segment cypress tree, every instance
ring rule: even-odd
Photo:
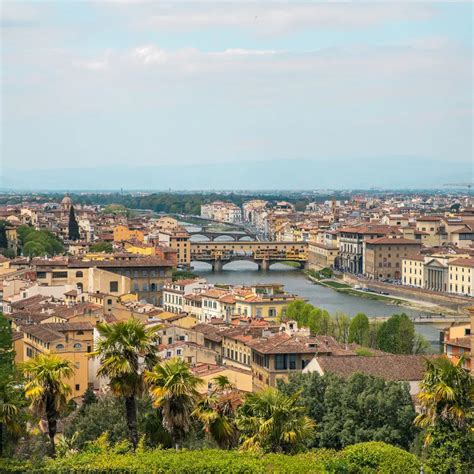
[[[6,222],[4,221],[0,221],[0,247],[1,249],[6,248],[4,249],[8,248],[8,242],[6,232]]]
[[[73,241],[79,240],[80,237],[79,232],[79,228],[75,215],[74,207],[72,206],[70,207],[69,216],[69,222],[68,229],[69,239]]]

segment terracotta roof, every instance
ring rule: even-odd
[[[449,345],[463,348],[471,350],[471,336],[467,336],[465,337],[457,338],[453,339],[449,339],[443,342],[448,345]]]
[[[45,301],[49,299],[50,298],[42,295],[36,295],[31,297],[27,298],[11,303],[11,307],[14,309],[23,309],[33,305],[35,305],[41,302]]]
[[[94,327],[90,322],[79,322],[75,323],[43,323],[42,326],[59,332],[68,331],[92,331]]]
[[[220,298],[225,295],[229,293],[228,290],[224,290],[213,288],[215,289],[210,289],[202,293],[203,298],[204,297],[215,298],[217,299]]]
[[[467,267],[474,267],[474,258],[457,258],[459,259],[455,259],[448,262],[448,265],[460,266]]]
[[[362,225],[360,226],[343,227],[338,231],[341,233],[346,233],[367,234],[382,234],[399,233],[398,229],[392,226],[386,225]]]
[[[203,323],[197,324],[194,328],[195,331],[203,334],[205,338],[214,342],[218,342],[218,343],[222,341],[222,337],[221,333],[223,329],[222,327],[212,325]]]
[[[51,342],[65,337],[59,332],[49,328],[43,324],[35,324],[33,325],[21,326],[21,331],[25,333],[35,337],[45,342]]]
[[[330,354],[336,351],[344,353],[344,349],[331,336],[321,336],[309,337],[296,334],[290,335],[283,332],[277,334],[252,340],[248,342],[248,346],[261,353],[269,354],[290,353],[310,353],[314,354],[321,353],[326,353]]]
[[[381,238],[366,240],[366,244],[383,245],[416,245],[421,246],[421,242],[412,239],[400,238],[391,238],[383,237]]]
[[[381,356],[373,356],[369,357],[361,356],[335,357],[317,357],[317,361],[324,373],[329,372],[333,373],[344,378],[349,377],[356,372],[360,372],[393,381],[417,381],[422,379],[426,366],[426,357],[419,355],[385,355]]]

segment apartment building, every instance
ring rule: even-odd
[[[338,269],[349,273],[360,274],[364,273],[364,267],[365,241],[390,236],[395,237],[401,235],[397,228],[386,225],[366,225],[362,225],[343,227],[339,230],[339,248]]]
[[[236,205],[230,202],[217,201],[207,204],[201,205],[201,217],[208,219],[213,220],[230,223],[238,223],[242,222],[242,210]]]
[[[34,267],[39,282],[47,285],[62,284],[74,284],[82,291],[86,291],[90,293],[100,292],[118,295],[132,292],[137,294],[139,299],[143,299],[153,304],[162,304],[162,290],[165,284],[170,282],[173,267],[171,263],[156,257],[126,257],[102,260],[76,260],[71,258],[61,259],[35,260]]]
[[[354,352],[346,350],[337,343],[334,338],[327,336],[310,336],[308,331],[298,329],[296,322],[291,321],[284,324],[279,332],[275,334],[267,332],[260,338],[253,339],[247,343],[251,350],[251,365],[253,390],[258,391],[269,387],[275,387],[278,380],[288,380],[288,376],[293,373],[300,373],[308,365],[315,355],[328,355],[335,354],[339,355],[352,354]]]
[[[206,281],[201,279],[184,279],[166,284],[163,289],[163,309],[170,312],[177,313],[185,312],[185,307],[186,303],[185,298],[186,295],[198,294],[209,286]]]
[[[381,238],[366,240],[364,243],[364,267],[363,271],[364,275],[371,279],[393,279],[400,280],[402,277],[402,265],[403,259],[412,256],[418,255],[422,244],[414,240],[402,238],[391,238],[383,237]]]
[[[453,259],[448,262],[449,288],[449,292],[455,294],[474,297],[474,258],[460,258],[456,259]]]
[[[190,235],[184,227],[178,226],[171,228],[166,228],[160,231],[158,235],[158,243],[169,247],[177,252],[177,265],[184,268],[189,268],[191,263],[191,248]]]
[[[90,382],[89,359],[88,355],[93,349],[93,324],[87,323],[51,323],[22,325],[14,335],[15,363],[26,361],[40,354],[54,354],[73,363],[74,373],[66,382],[71,388],[70,398],[74,399],[82,396],[88,387]]]

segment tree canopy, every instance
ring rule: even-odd
[[[280,382],[278,388],[288,395],[301,391],[300,398],[316,425],[316,432],[311,444],[315,446],[339,449],[351,444],[366,441],[381,441],[407,448],[413,440],[415,432],[413,425],[415,413],[407,384],[395,382],[388,382],[373,376],[357,373],[346,380],[332,375],[319,376],[319,373],[291,375],[288,383]]]

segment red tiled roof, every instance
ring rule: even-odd
[[[360,372],[383,378],[384,380],[401,381],[415,381],[422,380],[426,367],[426,357],[419,355],[385,355],[372,357],[357,356],[337,357],[325,356],[317,357],[317,361],[324,373],[330,372],[345,378],[349,377],[355,373]]]

